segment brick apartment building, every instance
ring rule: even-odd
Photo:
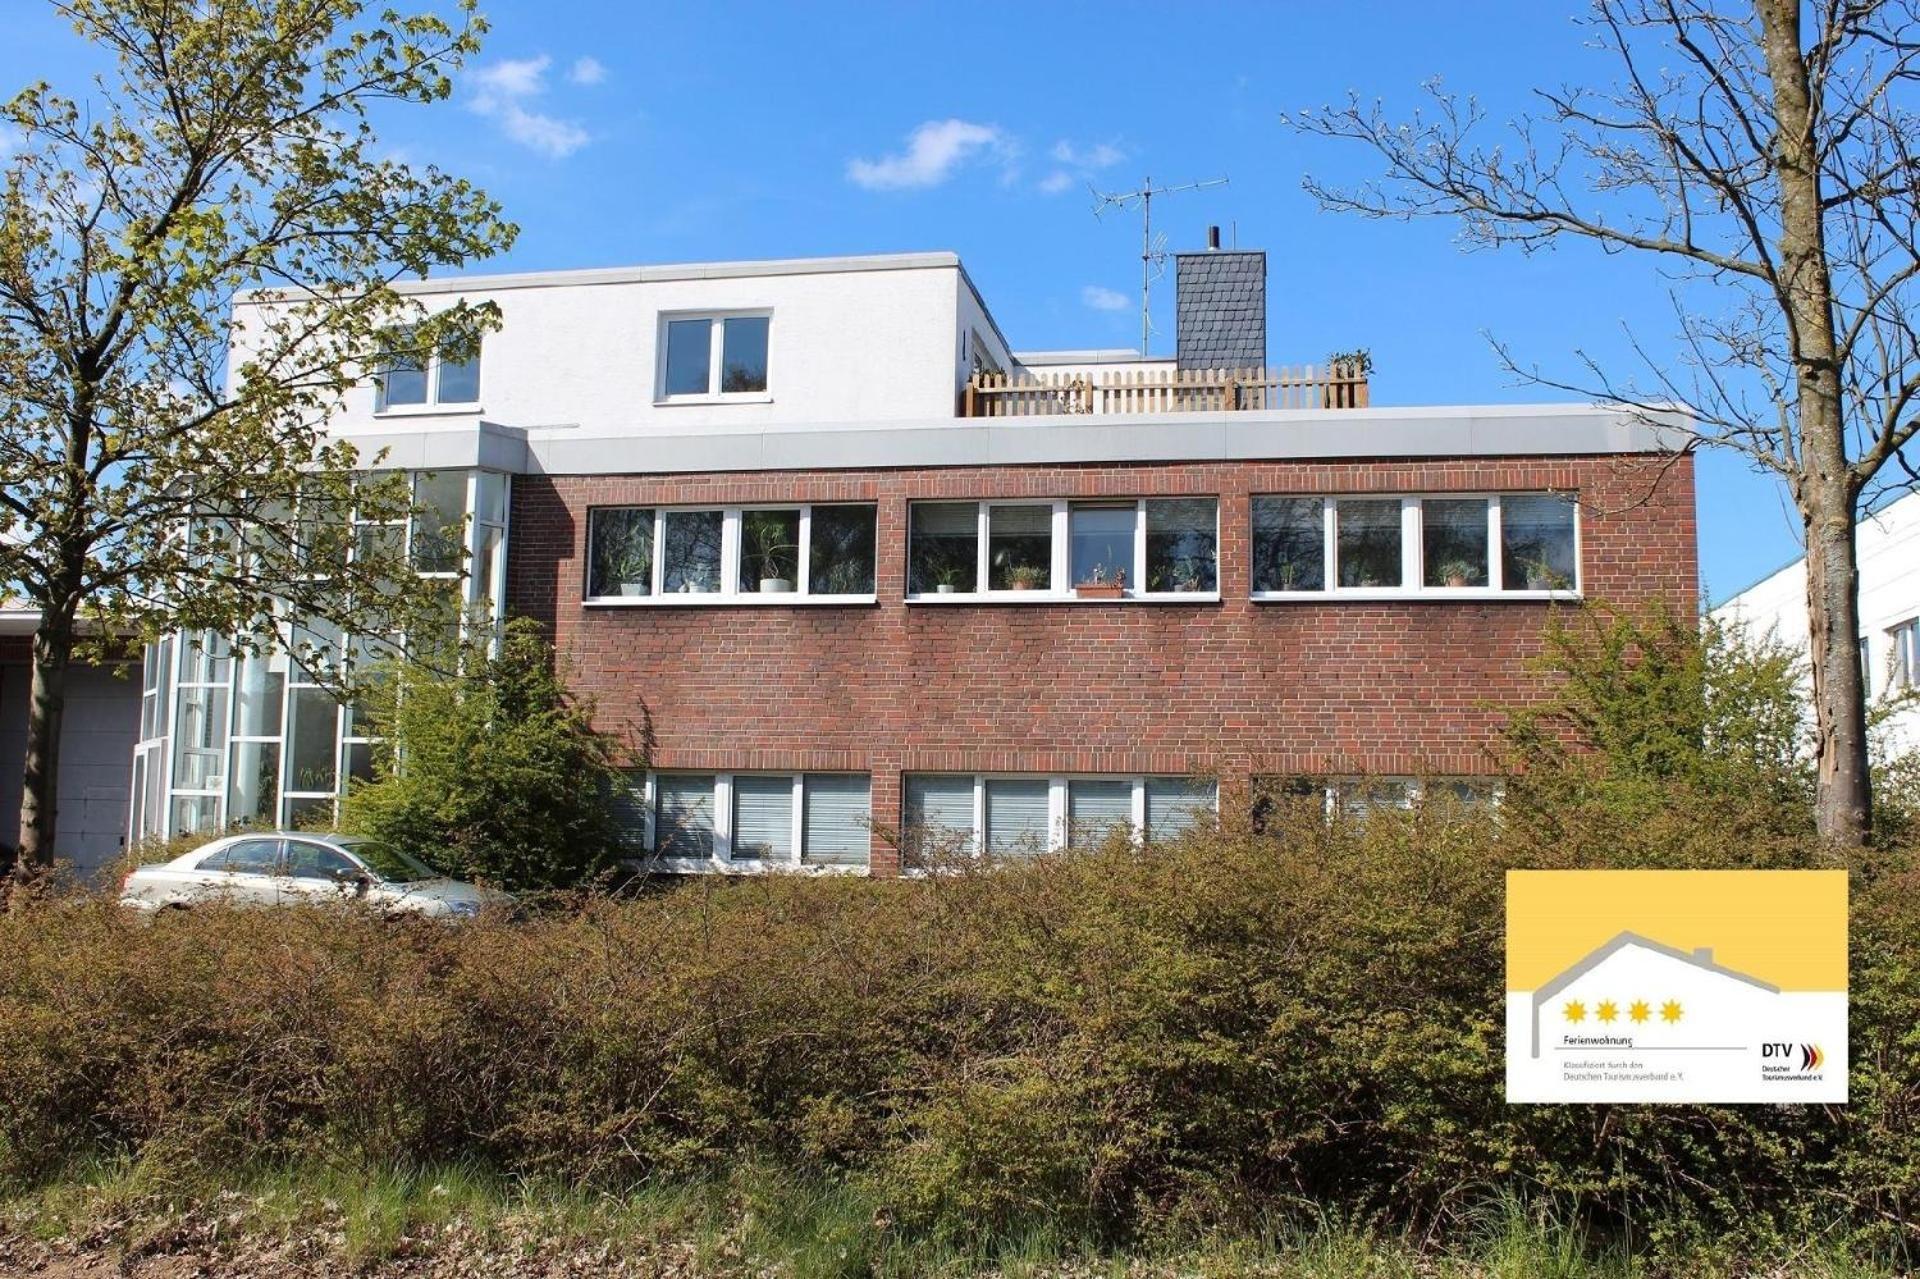
[[[1693,608],[1697,586],[1692,468],[1673,431],[1591,405],[1369,408],[1365,373],[1352,364],[1290,373],[1266,368],[1264,255],[1214,252],[1178,255],[1178,356],[1012,350],[955,256],[936,254],[596,270],[455,279],[408,286],[423,299],[491,299],[504,317],[475,362],[389,369],[343,401],[333,430],[414,473],[431,521],[463,532],[468,568],[423,554],[420,569],[457,577],[470,604],[550,624],[576,688],[595,697],[603,724],[650,742],[630,813],[635,850],[669,870],[811,868],[891,875],[914,866],[915,833],[1000,854],[1047,849],[1120,823],[1147,837],[1177,829],[1258,781],[1320,788],[1331,802],[1408,802],[1434,786],[1474,794],[1487,775],[1498,704],[1534,695],[1525,665],[1552,603],[1591,597]],[[285,656],[238,658],[210,637],[177,636],[149,652],[131,826],[137,835],[291,821],[326,810],[369,761],[364,726]]]

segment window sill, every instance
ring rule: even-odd
[[[1579,602],[1583,597],[1580,590],[1496,590],[1488,588],[1435,588],[1411,590],[1403,589],[1348,588],[1334,590],[1253,592],[1250,597],[1254,603],[1400,602],[1409,603],[1498,603]]]
[[[769,404],[773,402],[772,393],[735,393],[714,395],[657,397],[653,402],[655,408],[686,406],[705,406],[739,404]]]
[[[388,419],[442,416],[470,416],[484,412],[481,403],[477,402],[443,403],[394,406],[374,410],[375,419]]]
[[[1218,591],[1172,592],[1129,595],[1116,598],[1081,597],[1069,592],[1032,590],[910,595],[904,599],[907,605],[979,605],[983,604],[1044,605],[1203,605],[1220,603],[1221,597]]]
[[[813,876],[868,875],[869,867],[862,865],[828,865],[757,859],[723,859],[663,858],[650,856],[626,859],[623,864],[638,872],[678,874],[792,874]]]
[[[675,592],[670,594],[639,596],[587,597],[582,601],[583,607],[595,609],[694,607],[739,607],[870,606],[878,603],[876,594],[852,595],[806,595],[791,593],[770,593],[765,595],[750,593],[732,594]]]

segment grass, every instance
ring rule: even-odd
[[[477,1276],[525,1259],[585,1249],[616,1257],[672,1262],[700,1274],[775,1274],[801,1279],[991,1274],[1013,1279],[1269,1276],[1273,1279],[1625,1279],[1682,1274],[1700,1279],[1887,1279],[1898,1270],[1816,1250],[1752,1269],[1701,1261],[1682,1270],[1651,1270],[1618,1248],[1596,1245],[1550,1210],[1509,1198],[1492,1202],[1445,1247],[1318,1218],[1280,1221],[1258,1234],[1117,1251],[1088,1246],[1040,1226],[973,1249],[897,1232],[875,1188],[858,1181],[804,1179],[762,1166],[745,1166],[728,1179],[696,1183],[647,1183],[615,1191],[504,1177],[471,1166],[373,1170],[323,1164],[252,1169],[215,1181],[188,1181],[154,1163],[101,1162],[75,1166],[57,1180],[0,1194],[0,1234],[78,1252],[140,1256],[196,1248],[203,1253],[264,1248],[374,1274],[387,1262],[427,1255],[460,1257]]]

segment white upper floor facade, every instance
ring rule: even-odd
[[[948,252],[798,260],[678,265],[464,277],[402,283],[397,288],[431,313],[459,302],[495,304],[503,322],[484,339],[477,362],[461,367],[376,371],[344,398],[332,422],[335,433],[357,436],[413,426],[485,421],[525,429],[672,433],[714,424],[749,427],[953,418],[961,390],[973,368],[1006,369],[1013,363],[1005,342],[956,256]],[[274,303],[268,295],[249,294],[235,305],[235,368],[245,359],[250,317]]]
[[[1860,520],[1857,534],[1861,633],[1857,636],[1869,701],[1900,696],[1920,688],[1920,493],[1911,493]],[[1724,601],[1712,611],[1716,619],[1743,624],[1762,636],[1771,633],[1782,643],[1802,653],[1810,652],[1804,559],[1799,559]],[[1920,750],[1920,706],[1909,706],[1890,717],[1885,726],[1890,747]]]

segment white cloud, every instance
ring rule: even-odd
[[[947,180],[959,167],[984,154],[996,154],[1009,162],[1016,148],[998,127],[956,119],[924,122],[909,135],[905,151],[873,160],[854,158],[847,163],[847,177],[855,184],[871,190],[892,190],[934,187]]]
[[[552,60],[544,54],[533,58],[504,60],[477,69],[470,78],[473,92],[468,105],[474,112],[495,122],[508,138],[552,158],[564,158],[587,144],[591,136],[579,124],[530,109],[527,103],[545,92],[545,74]]]
[[[1098,285],[1088,285],[1083,287],[1081,294],[1083,303],[1091,309],[1106,312],[1117,312],[1130,308],[1133,302],[1128,296],[1118,291]]]
[[[1082,148],[1064,139],[1055,144],[1051,154],[1055,161],[1066,166],[1083,169],[1104,169],[1118,163],[1126,158],[1126,153],[1115,144],[1104,142]]]
[[[1060,167],[1053,170],[1037,184],[1043,194],[1053,195],[1062,193],[1080,181],[1088,180],[1095,172],[1108,168],[1127,158],[1125,153],[1116,143],[1102,142],[1082,147],[1067,139],[1062,139],[1054,144],[1050,152],[1051,159]]]
[[[593,86],[602,83],[608,74],[603,63],[591,56],[582,56],[574,62],[568,74],[569,81],[579,86]]]

